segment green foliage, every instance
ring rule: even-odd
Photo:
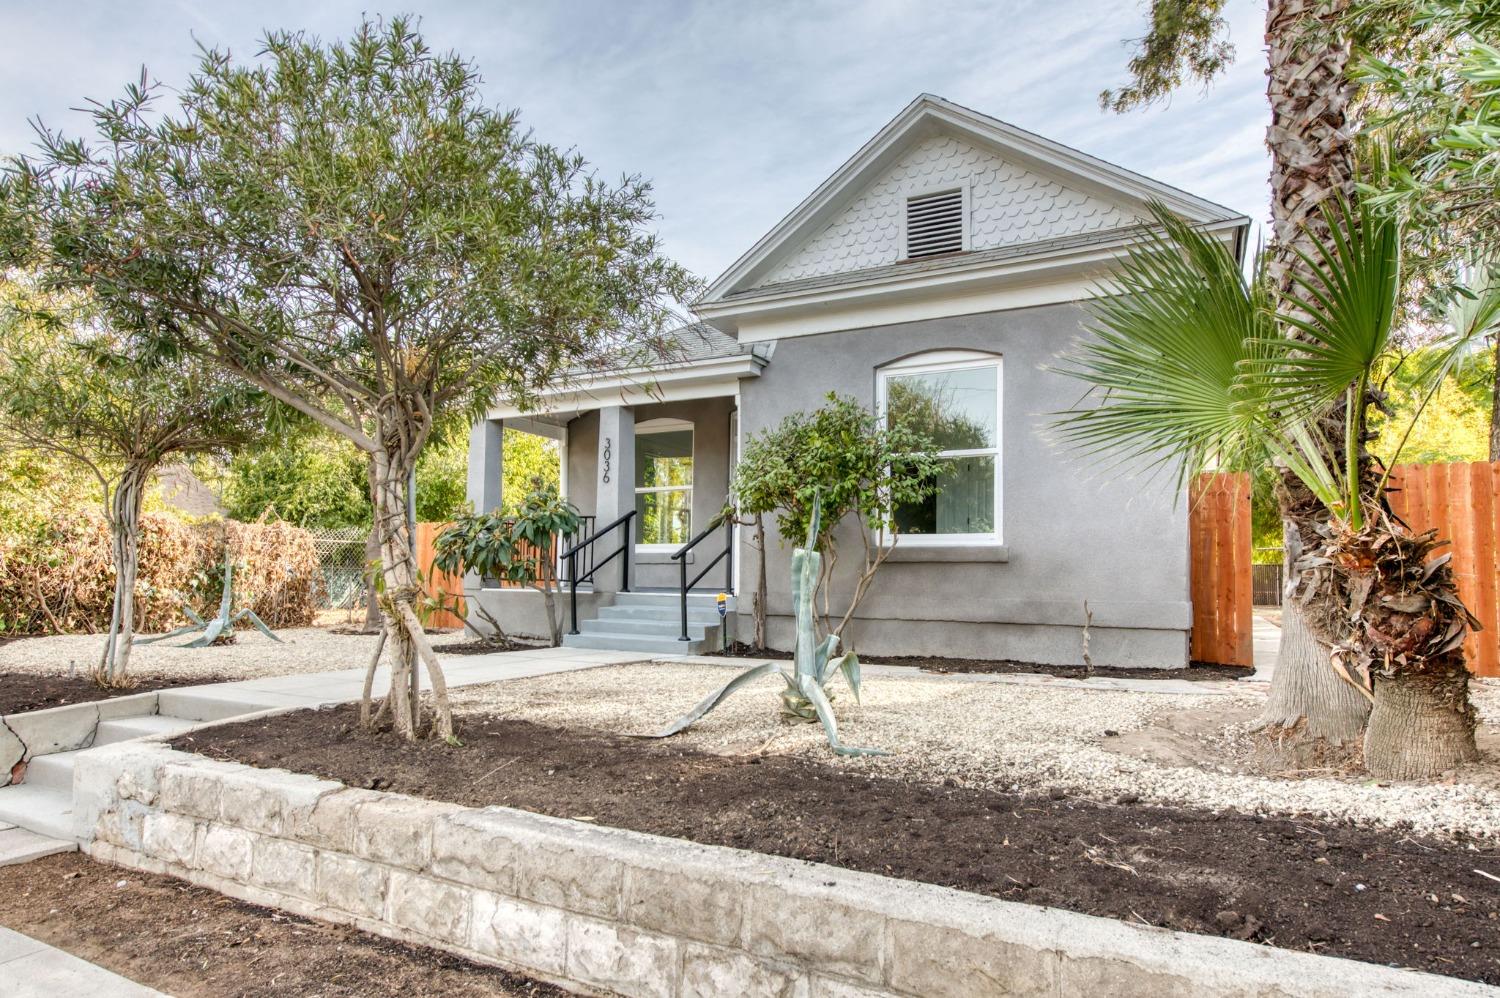
[[[236,454],[228,465],[223,478],[222,501],[230,518],[250,522],[270,513],[290,523],[310,528],[368,527],[371,519],[367,461],[351,444],[326,433],[307,433]]]
[[[0,246],[42,258],[51,285],[91,288],[114,315],[217,359],[370,453],[385,451],[411,461],[445,412],[476,412],[499,395],[524,404],[571,366],[656,346],[673,301],[690,295],[695,283],[657,250],[649,185],[633,177],[611,186],[591,174],[582,158],[539,143],[511,113],[483,104],[476,67],[457,56],[433,54],[407,18],[363,22],[350,40],[326,44],[299,32],[269,32],[258,63],[237,63],[227,52],[204,50],[196,73],[170,100],[144,80],[113,101],[92,102],[93,143],[42,131],[39,157],[12,161],[0,186]]]
[[[1484,461],[1489,460],[1489,421],[1494,387],[1493,354],[1484,350],[1467,372],[1447,374],[1423,409],[1428,387],[1423,374],[1440,348],[1430,346],[1417,351],[1382,379],[1391,413],[1374,415],[1371,426],[1378,434],[1370,450],[1386,462],[1400,449],[1402,463],[1438,463]]]
[[[782,538],[801,538],[815,519],[821,526],[812,544],[820,550],[829,550],[835,529],[847,517],[852,516],[874,532],[889,531],[891,511],[902,504],[919,502],[934,493],[939,466],[931,438],[920,426],[921,412],[895,417],[887,425],[853,398],[829,392],[826,404],[815,411],[792,413],[776,426],[749,439],[736,469],[732,490],[738,509],[745,514],[774,513]]]
[[[1466,249],[1495,244],[1495,233],[1500,230],[1500,46],[1500,6],[1488,0],[1354,0],[1347,16],[1362,46],[1353,77],[1361,84],[1365,131],[1381,148],[1370,160],[1360,196],[1378,208],[1396,211],[1404,219],[1409,240],[1421,263],[1442,270]]]
[[[556,442],[548,438],[507,428],[503,431],[502,496],[507,509],[514,510],[518,497],[524,497],[531,490],[533,479],[540,478],[546,484],[560,489],[560,455]]]
[[[1100,103],[1105,109],[1120,112],[1164,100],[1186,80],[1193,80],[1207,86],[1233,62],[1235,51],[1233,45],[1224,39],[1228,24],[1222,15],[1226,0],[1152,0],[1148,33],[1136,42],[1136,51],[1128,65],[1132,80],[1122,88],[1101,92]]]
[[[538,557],[538,552],[551,551],[554,538],[575,534],[579,527],[581,517],[575,507],[560,496],[554,486],[537,479],[514,516],[497,511],[463,513],[435,539],[433,567],[442,572],[457,575],[473,572],[478,576],[536,587],[550,581],[553,568],[550,558]]]
[[[1367,504],[1377,503],[1384,481],[1370,490],[1358,466],[1366,420],[1367,388],[1394,357],[1391,336],[1401,284],[1399,227],[1390,217],[1344,207],[1324,213],[1332,236],[1303,259],[1306,270],[1295,273],[1289,312],[1271,313],[1266,292],[1241,278],[1228,249],[1155,209],[1164,232],[1160,240],[1132,253],[1122,270],[1121,285],[1129,294],[1094,306],[1100,339],[1082,347],[1063,370],[1103,391],[1098,407],[1061,413],[1057,422],[1065,440],[1096,454],[1113,446],[1127,455],[1159,464],[1176,464],[1184,476],[1218,468],[1256,470],[1270,459],[1288,468],[1350,532],[1360,532]],[[1336,461],[1311,425],[1341,398],[1346,409],[1343,457]],[[1440,387],[1430,372],[1451,370],[1455,351],[1467,349],[1464,337],[1455,337],[1424,370],[1419,402],[1424,406]],[[1185,348],[1184,337],[1201,336],[1207,346],[1200,356]],[[1276,329],[1295,329],[1299,339],[1275,334]],[[1388,460],[1401,459],[1399,445]]]
[[[467,483],[467,443],[456,441],[436,441],[424,449],[418,461],[416,471],[416,517],[419,522],[446,522],[465,510]]]

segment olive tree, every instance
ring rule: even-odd
[[[368,456],[392,682],[386,702],[398,735],[453,737],[443,674],[414,609],[420,586],[406,519],[408,476],[437,424],[455,411],[475,417],[499,396],[524,405],[565,374],[660,350],[673,303],[693,291],[687,272],[663,257],[649,227],[656,216],[648,184],[632,176],[610,184],[593,175],[582,158],[535,141],[516,116],[484,103],[475,66],[456,55],[432,53],[406,18],[363,22],[348,41],[325,43],[301,33],[269,32],[257,61],[237,62],[228,53],[205,49],[196,72],[170,100],[144,79],[117,99],[93,104],[94,140],[70,139],[40,128],[40,154],[13,161],[0,185],[0,245],[26,245],[45,257],[47,278],[57,286],[89,288],[112,312],[206,357],[352,443]],[[434,697],[435,723],[422,724],[417,659],[426,666]]]
[[[94,675],[104,686],[128,686],[128,667],[133,642],[140,517],[145,494],[157,469],[170,458],[216,451],[249,441],[264,427],[263,394],[200,357],[184,353],[158,353],[144,349],[138,338],[95,323],[93,315],[75,303],[41,300],[19,284],[9,284],[0,307],[0,436],[14,444],[62,455],[84,467],[98,483],[111,533],[115,584],[111,621]]]

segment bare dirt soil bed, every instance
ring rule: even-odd
[[[213,728],[174,740],[174,747],[257,766],[285,768],[364,787],[480,806],[498,805],[834,865],[1114,918],[1500,983],[1500,884],[1472,871],[1500,874],[1500,850],[1335,823],[1146,806],[1130,800],[1093,800],[1060,791],[1028,795],[912,781],[786,755],[712,754],[681,746],[476,713],[460,718],[461,749],[427,743],[408,744],[357,729],[357,709],[347,706]]]
[[[1183,669],[1147,668],[1097,668],[1090,670],[1082,665],[1048,665],[1017,661],[918,656],[873,656],[868,661],[884,665],[912,667],[935,673],[1012,674],[1047,675],[1059,678],[1080,679],[1096,678],[1167,679],[1194,681],[1234,680],[1250,675],[1253,669],[1196,662]],[[752,659],[791,660],[792,653],[765,649],[758,650],[737,642],[724,652],[709,651],[705,654]]]
[[[101,687],[86,675],[61,676],[16,672],[0,672],[0,715],[55,707],[208,682],[228,681],[231,677],[177,678],[145,678],[128,688],[120,689]]]
[[[240,902],[174,878],[141,873],[101,864],[75,853],[55,856],[27,864],[0,868],[0,923],[148,986],[182,998],[282,998],[287,995],[374,998],[419,995],[560,997],[570,993],[431,949],[392,942],[376,936]]]

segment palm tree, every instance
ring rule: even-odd
[[[1462,642],[1477,622],[1457,598],[1453,575],[1435,532],[1416,534],[1392,514],[1384,499],[1389,474],[1364,449],[1372,379],[1391,354],[1391,337],[1401,290],[1400,235],[1398,223],[1340,201],[1319,211],[1321,236],[1302,251],[1284,289],[1274,288],[1262,261],[1253,278],[1245,278],[1227,247],[1155,205],[1160,230],[1129,256],[1117,276],[1116,292],[1094,305],[1094,337],[1066,359],[1061,370],[1101,390],[1099,405],[1058,414],[1062,437],[1085,452],[1159,469],[1174,468],[1181,479],[1209,469],[1250,469],[1271,461],[1327,511],[1294,566],[1299,577],[1291,602],[1310,615],[1310,627],[1331,645],[1331,675],[1372,706],[1364,742],[1366,766],[1378,777],[1403,779],[1429,776],[1478,757]],[[1426,398],[1437,390],[1446,361],[1432,365]],[[1442,356],[1450,359],[1463,349],[1461,336],[1451,337]],[[1329,411],[1337,411],[1339,439],[1330,440]]]

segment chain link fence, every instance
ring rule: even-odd
[[[324,609],[352,609],[362,604],[364,597],[365,544],[370,531],[359,527],[312,530],[316,551],[325,582],[325,596]]]

